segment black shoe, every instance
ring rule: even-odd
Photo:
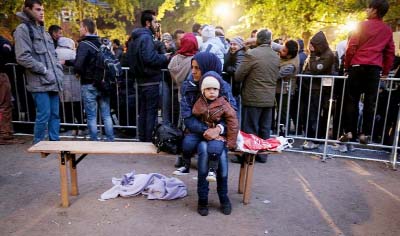
[[[202,216],[207,216],[208,214],[208,206],[206,205],[198,205],[198,207],[197,212]]]
[[[178,168],[183,166],[184,165],[183,162],[183,157],[182,156],[178,156],[177,158],[176,156],[176,160],[174,166],[174,167]]]
[[[232,164],[233,163],[237,163],[239,164],[243,163],[244,158],[243,157],[242,155],[236,154],[234,158],[231,159]]]
[[[268,158],[268,154],[257,154],[255,158],[255,162],[256,161],[260,163],[266,163]]]
[[[225,203],[222,203],[220,207],[221,212],[225,215],[230,215],[232,211],[232,207],[230,201],[229,201]]]

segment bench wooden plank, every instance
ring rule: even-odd
[[[70,177],[70,195],[75,196],[79,195],[78,182],[77,165],[79,161],[88,154],[123,154],[127,155],[131,154],[136,155],[140,154],[147,155],[162,155],[177,156],[162,152],[157,153],[157,148],[152,143],[142,142],[111,142],[89,141],[41,141],[28,149],[28,152],[35,153],[40,153],[42,157],[46,157],[50,154],[58,154],[59,160],[60,181],[61,193],[61,203],[62,207],[69,207],[68,190],[68,186],[67,163],[69,163]],[[246,154],[244,163],[242,163],[240,168],[238,192],[243,194],[243,203],[247,205],[250,201],[250,196],[253,174],[255,154]],[[77,161],[76,159],[76,154],[83,154]],[[235,154],[241,154],[241,152],[229,152]]]
[[[148,155],[163,154],[163,155],[168,154],[163,152],[157,153],[157,149],[152,143],[144,142],[110,142],[88,141],[41,141],[28,149],[28,152],[35,153],[60,153],[63,151],[67,151],[72,154],[144,154]]]

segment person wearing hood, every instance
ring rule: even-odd
[[[25,0],[23,11],[17,13],[17,16],[22,22],[16,29],[14,33],[16,62],[25,68],[25,74],[27,81],[27,89],[32,95],[35,102],[36,112],[36,118],[34,128],[34,134],[33,143],[35,144],[45,139],[47,129],[48,135],[50,141],[58,141],[60,128],[59,105],[59,92],[62,91],[62,82],[63,76],[62,67],[57,58],[53,41],[51,37],[44,29],[44,7],[42,1],[38,0]]]
[[[201,46],[199,51],[204,52],[210,52],[214,54],[220,59],[222,67],[224,63],[224,56],[226,52],[223,44],[220,39],[216,37],[216,31],[214,26],[210,25],[207,25],[202,29],[201,34],[203,40],[203,44]]]
[[[153,38],[154,35],[158,26],[155,12],[152,10],[144,10],[141,15],[141,28],[134,29],[132,32],[132,39],[128,48],[128,59],[130,68],[132,71],[138,84],[139,102],[139,140],[145,142],[150,142],[157,118],[158,106],[160,96],[159,87],[162,77],[162,68],[166,68],[171,55],[169,54],[161,54],[157,52]]]
[[[302,96],[303,102],[302,114],[305,122],[308,116],[308,130],[305,130],[307,137],[314,138],[325,138],[330,93],[332,80],[322,78],[314,78],[312,81],[308,78],[303,78],[302,89],[304,95]],[[309,46],[310,54],[305,63],[303,72],[304,74],[319,75],[332,75],[332,71],[334,63],[334,55],[330,48],[325,35],[321,30],[311,38]],[[306,150],[318,149],[319,145],[317,142],[310,141],[305,141],[302,147]],[[308,103],[308,91],[311,86],[311,97],[309,111],[307,113],[307,107],[303,105]],[[320,98],[321,83],[322,83],[321,104],[319,104]],[[320,105],[322,110],[318,110]],[[318,120],[318,115],[320,116]]]
[[[226,132],[225,126],[225,122],[219,122],[215,127],[210,128],[191,112],[195,103],[201,95],[201,92],[199,83],[203,75],[210,71],[214,71],[213,74],[220,82],[220,95],[226,97],[231,106],[236,110],[236,102],[232,95],[230,85],[220,78],[221,71],[222,66],[218,57],[211,53],[207,52],[199,52],[193,58],[191,63],[192,67],[191,73],[187,79],[183,82],[181,90],[182,97],[181,102],[181,114],[185,128],[185,134],[183,142],[183,156],[189,156],[193,155],[193,150],[197,150],[198,156],[198,182],[197,186],[198,200],[198,213],[203,216],[208,215],[208,203],[209,183],[206,179],[208,175],[208,158],[207,141],[198,142],[199,137],[209,140],[215,139]],[[219,160],[217,172],[217,191],[221,207],[222,214],[230,215],[232,209],[230,201],[228,197],[228,169],[227,152],[224,148]],[[189,173],[189,169],[186,165],[178,169],[173,173],[181,175]],[[195,143],[197,148],[191,148]]]
[[[389,10],[389,3],[385,0],[370,0],[366,12],[367,20],[360,23],[357,31],[353,33],[349,40],[345,55],[344,66],[349,75],[346,87],[345,96],[345,108],[346,118],[343,123],[344,135],[339,139],[340,141],[355,140],[358,133],[360,143],[365,144],[370,143],[373,125],[375,105],[377,96],[378,86],[381,78],[386,79],[393,64],[395,49],[392,30],[382,19]],[[357,125],[359,113],[358,110],[358,105],[362,92],[364,95],[363,121],[361,130],[357,130]]]
[[[173,56],[168,66],[169,71],[172,78],[179,90],[180,91],[181,86],[183,82],[188,76],[190,72],[191,68],[191,62],[193,57],[198,51],[198,46],[197,41],[195,37],[192,33],[185,33],[180,40],[180,47],[175,56]],[[179,101],[181,96],[179,91]]]
[[[223,150],[226,145],[229,149],[234,150],[236,146],[236,141],[239,128],[238,127],[238,122],[236,112],[225,97],[221,96],[219,92],[221,85],[222,78],[218,73],[211,71],[203,75],[199,83],[201,90],[201,94],[193,106],[192,110],[192,114],[210,128],[215,128],[220,122],[225,122],[227,131],[213,139],[209,140],[204,139],[203,134],[197,134],[197,138],[196,142],[184,143],[187,144],[183,157],[185,165],[183,166],[189,170],[192,155],[201,141],[206,141],[209,161],[209,171],[206,180],[210,182],[216,182],[216,171],[218,168],[218,163]],[[189,150],[189,144],[192,150]]]
[[[271,127],[276,88],[276,84],[279,77],[279,57],[275,51],[271,48],[272,32],[267,29],[262,29],[257,34],[256,42],[257,47],[247,51],[245,56],[235,73],[235,81],[242,83],[241,97],[242,101],[241,128],[244,132],[258,136],[264,139],[270,138]],[[256,156],[256,161],[263,163],[267,162],[267,154],[261,154]]]
[[[298,54],[299,58],[299,74],[301,74],[303,72],[304,64],[308,56],[304,51],[304,41],[301,39],[297,39],[297,41],[299,48]]]

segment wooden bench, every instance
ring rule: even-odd
[[[35,153],[40,153],[42,158],[44,158],[51,154],[57,154],[59,159],[60,182],[61,188],[61,203],[62,207],[69,207],[69,194],[76,197],[79,193],[78,184],[77,164],[81,161],[89,154],[108,154],[112,155],[119,154],[124,154],[163,155],[171,155],[166,153],[157,153],[156,147],[152,143],[138,142],[111,142],[89,141],[41,141],[28,149],[28,152]],[[238,192],[243,194],[243,203],[248,205],[250,198],[251,184],[252,184],[255,155],[251,154],[246,154],[244,163],[241,164],[239,177]],[[70,189],[68,195],[68,177],[67,172],[68,170],[67,163],[69,163],[70,179]],[[76,155],[80,155],[78,159]]]

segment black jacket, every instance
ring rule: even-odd
[[[0,37],[0,73],[4,72],[3,73],[7,71],[7,66],[6,68],[5,64],[10,63],[15,63],[15,54],[12,45],[8,40],[1,36]],[[4,45],[8,45],[9,47],[4,46]]]
[[[132,32],[131,41],[128,47],[128,57],[129,65],[137,80],[139,84],[151,83],[155,82],[159,82],[161,78],[161,68],[166,68],[168,63],[167,57],[163,54],[159,54],[156,49],[151,30],[147,28],[137,28]]]
[[[99,37],[94,35],[92,36],[86,36],[80,40],[77,50],[76,58],[74,64],[74,71],[80,76],[81,84],[92,84],[95,78],[96,64],[96,59],[97,51],[89,45],[82,41],[89,41],[95,45],[96,47],[100,47],[101,43]]]

